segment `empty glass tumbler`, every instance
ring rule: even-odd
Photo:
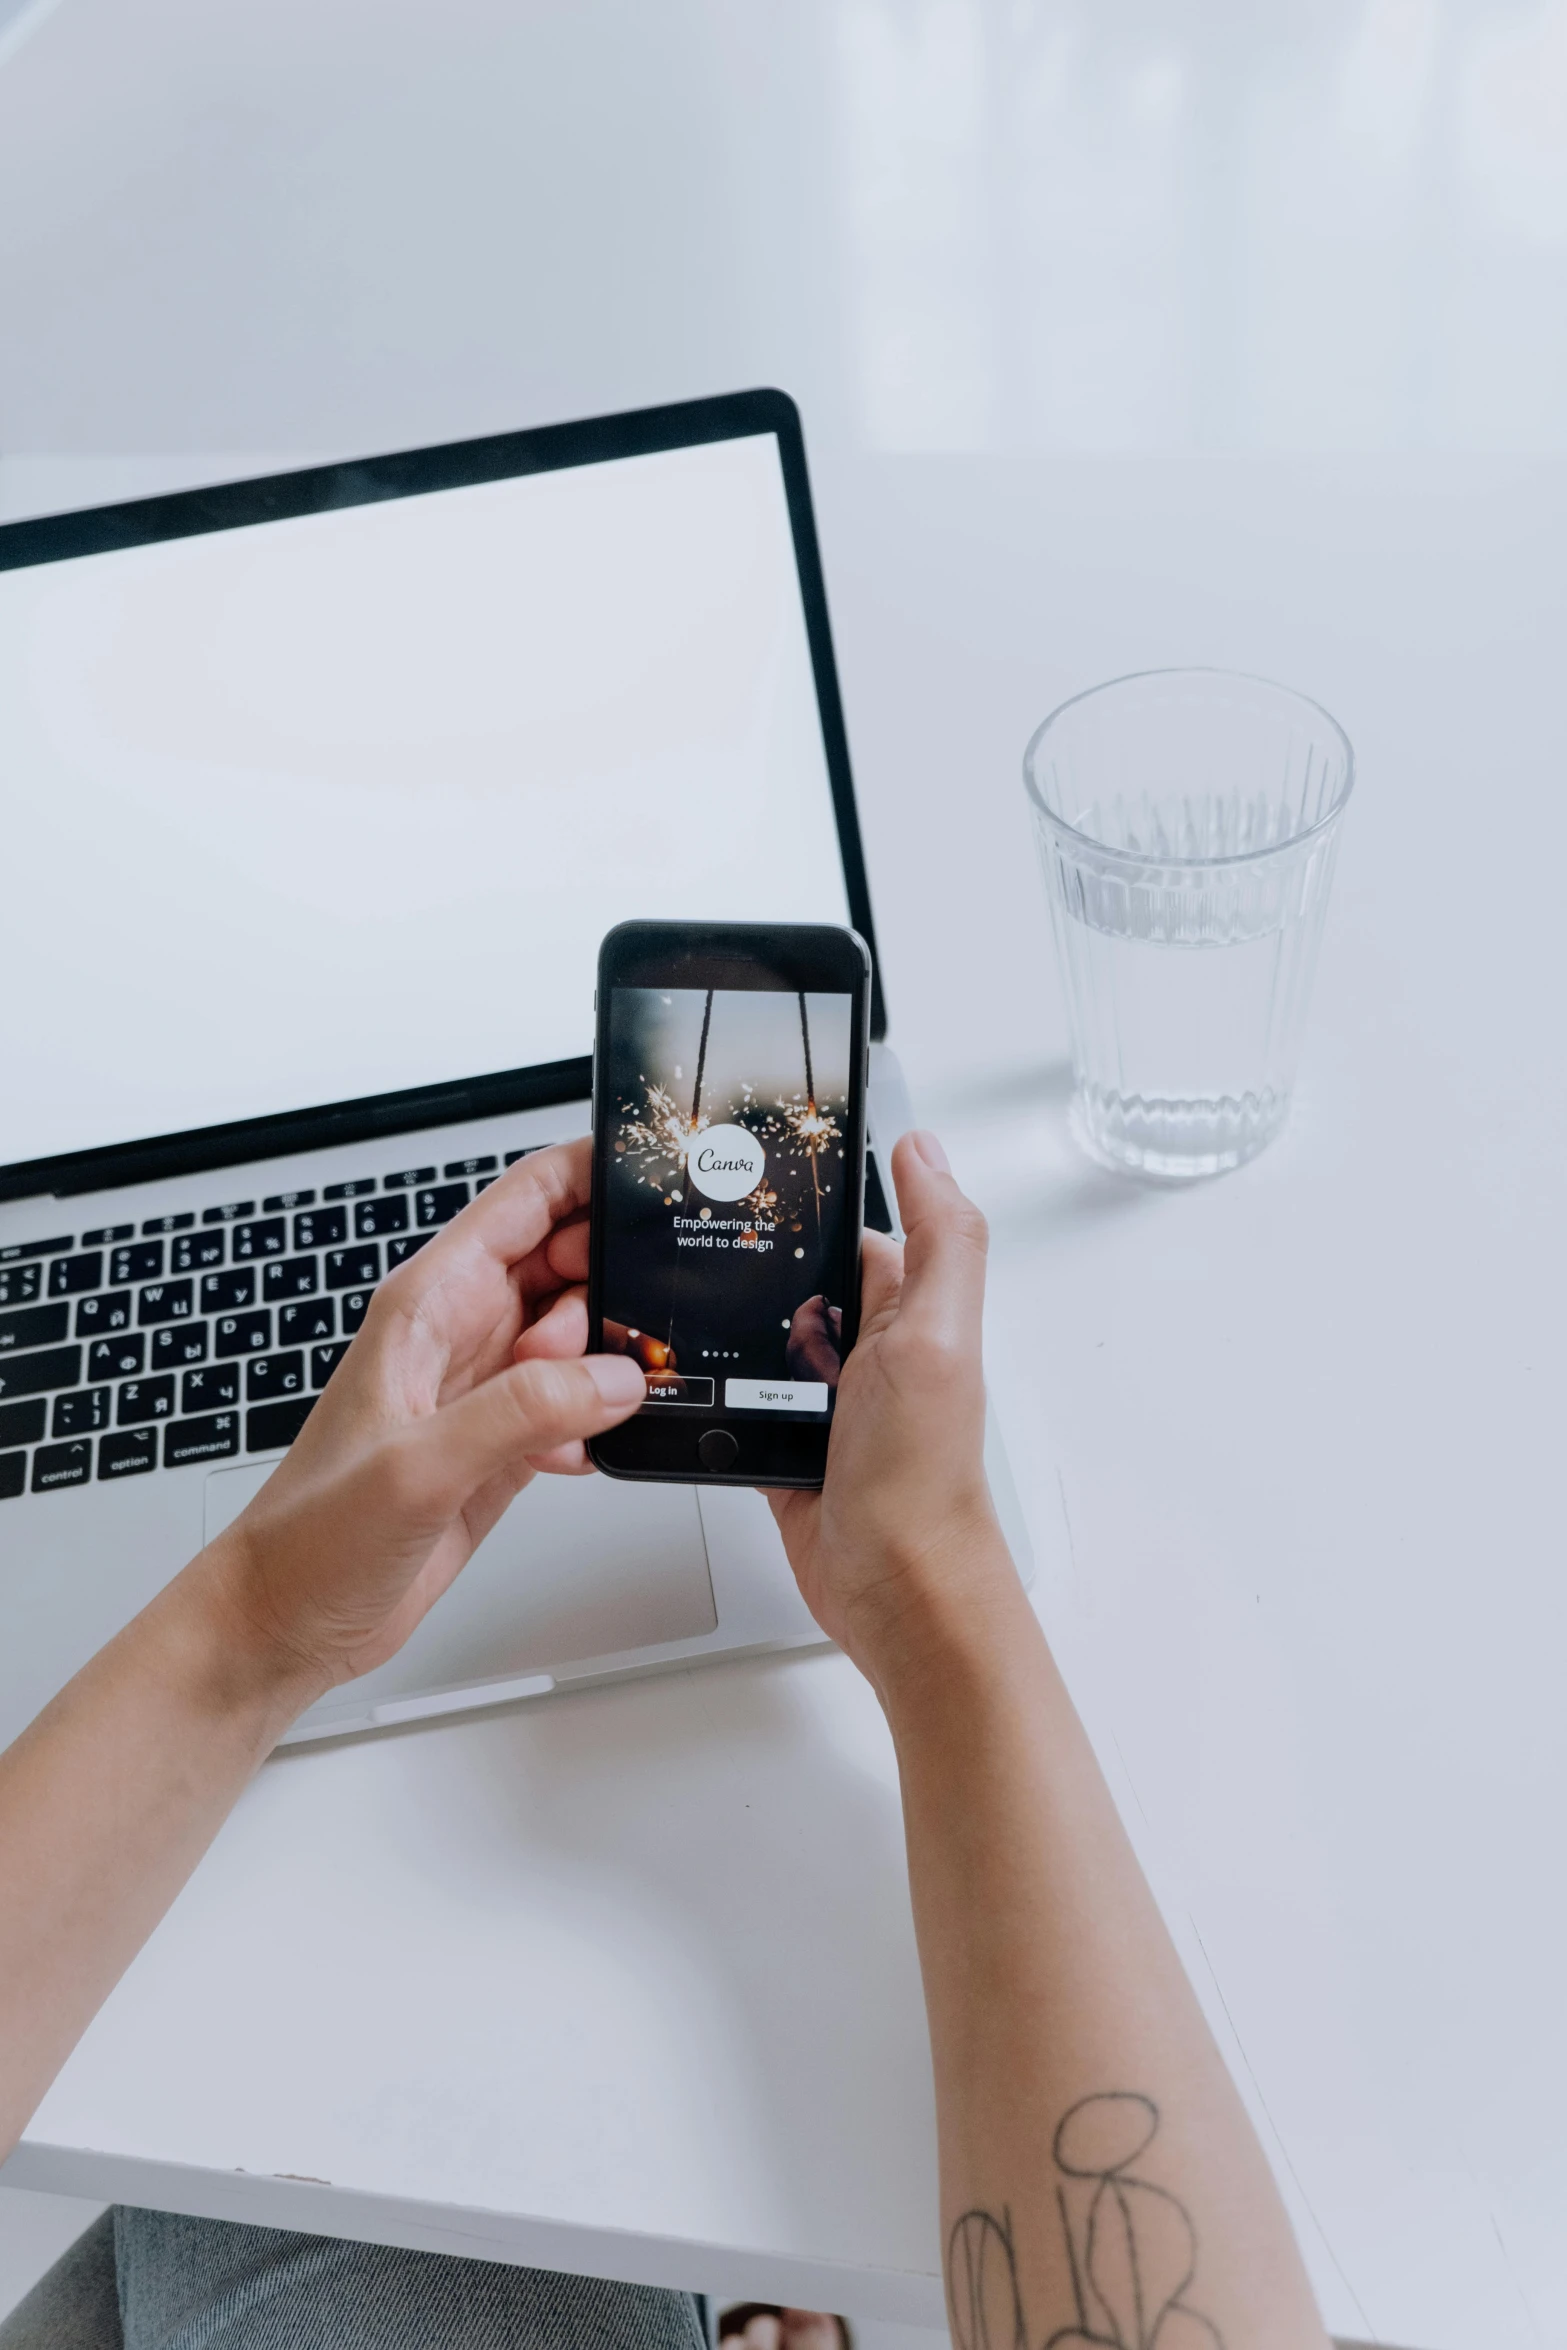
[[[1162,1179],[1212,1175],[1242,1164],[1280,1132],[1288,1112],[1343,812],[1354,780],[1352,748],[1338,723],[1309,699],[1266,681],[1215,670],[1173,670],[1128,676],[1075,697],[1047,718],[1029,742],[1024,761],[1071,1023],[1076,1083],[1073,1116],[1080,1139],[1096,1158]]]

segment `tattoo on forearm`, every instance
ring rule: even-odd
[[[1132,2171],[1159,2131],[1160,2115],[1152,2099],[1119,2090],[1090,2096],[1069,2109],[1055,2132],[1056,2197],[1074,2303],[1074,2319],[1045,2337],[1046,2350],[1225,2350],[1219,2329],[1185,2298],[1195,2279],[1198,2246],[1194,2224],[1178,2198]],[[1010,2210],[970,2210],[955,2222],[948,2245],[948,2297],[955,2350],[1031,2350],[1031,2337],[1020,2291]]]

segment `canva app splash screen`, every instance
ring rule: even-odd
[[[612,1120],[604,1298],[605,1345],[634,1354],[649,1376],[649,1408],[821,1415],[830,1411],[838,1376],[853,1172],[846,1158],[852,998],[847,994],[784,991],[616,988],[611,998],[605,1114]]]

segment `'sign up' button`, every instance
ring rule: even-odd
[[[828,1408],[829,1389],[825,1382],[770,1380],[730,1377],[725,1380],[725,1404],[728,1409],[768,1409],[784,1411],[825,1413]]]

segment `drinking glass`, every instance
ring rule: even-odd
[[[1083,1145],[1101,1161],[1151,1177],[1180,1179],[1222,1173],[1255,1155],[1283,1128],[1289,1105],[1344,809],[1353,784],[1353,750],[1338,723],[1313,701],[1274,683],[1221,670],[1143,672],[1104,684],[1058,707],[1029,740],[1024,763],[1071,1023],[1076,1084],[1072,1119]]]

